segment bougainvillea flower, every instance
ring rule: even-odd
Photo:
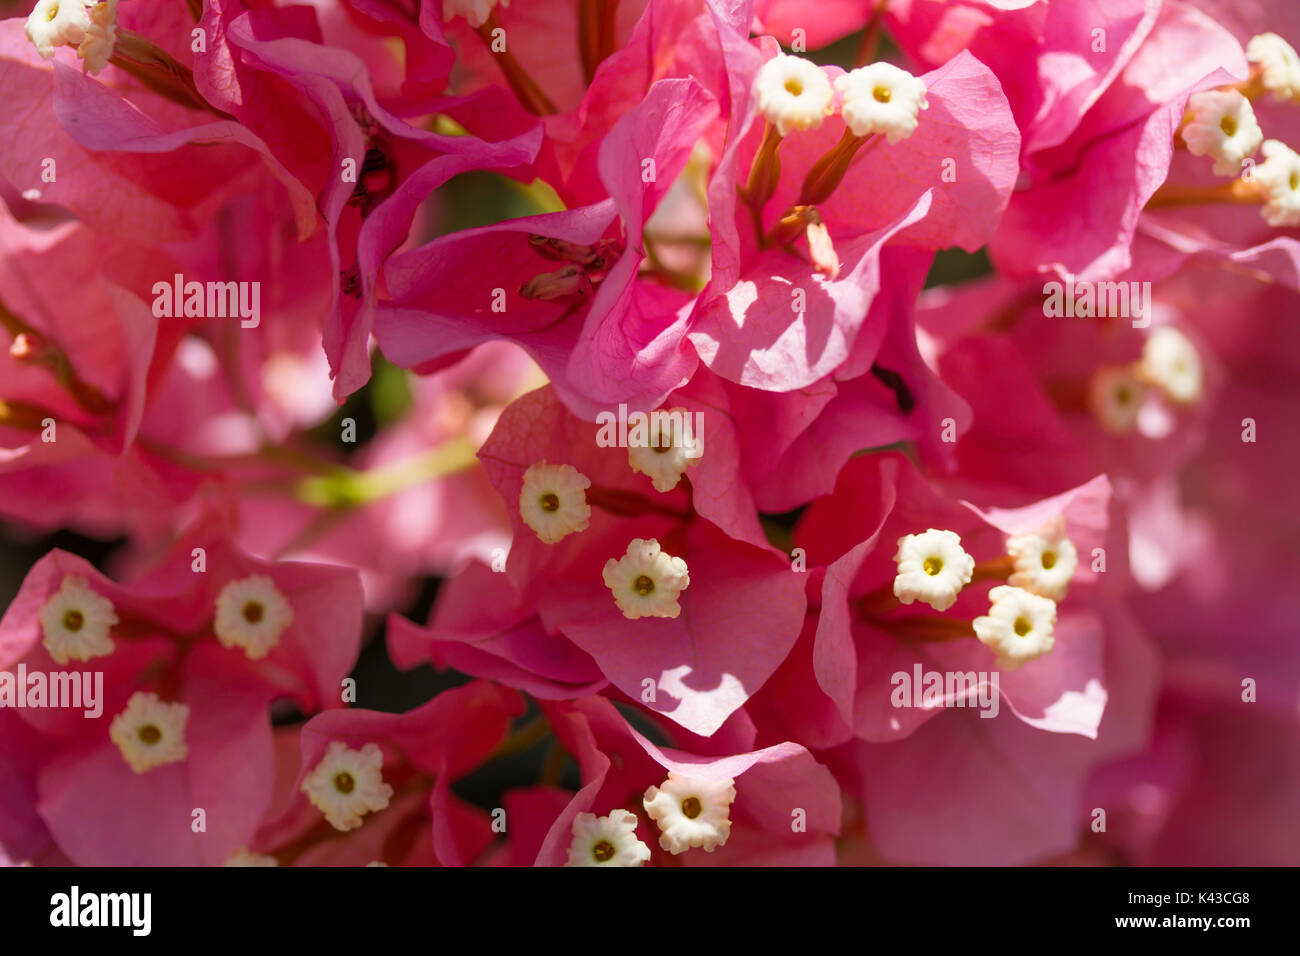
[[[3,666],[45,675],[50,687],[79,678],[86,707],[27,708],[14,712],[42,739],[41,754],[27,769],[35,813],[62,850],[78,865],[220,863],[250,839],[270,801],[272,780],[270,702],[288,697],[305,713],[336,705],[360,642],[361,594],[355,571],[302,564],[264,565],[231,549],[212,527],[179,542],[148,573],[127,585],[114,583],[82,559],[56,550],[34,566],[0,624]],[[21,754],[26,731],[17,731],[15,753]],[[87,698],[93,678],[97,700]]]
[[[274,858],[280,865],[466,865],[480,856],[493,840],[492,818],[452,793],[451,783],[481,765],[504,740],[512,719],[524,710],[520,696],[512,691],[481,681],[447,691],[426,704],[401,715],[354,708],[319,714],[280,746],[281,773],[273,815],[260,829],[248,848]],[[296,746],[301,756],[295,762],[286,750]]]
[[[930,0],[890,3],[886,19],[901,48],[918,63],[935,67],[966,49],[988,66],[1001,80],[1023,138],[1022,149],[1027,162],[1032,163],[1033,154],[1061,144],[1075,130],[1089,109],[1114,81],[1155,26],[1160,4],[1143,0],[1121,0],[1088,9],[1076,5],[973,0],[951,5]]]
[[[837,772],[844,785],[863,803],[872,842],[886,861],[930,865],[1017,865],[1041,860],[1076,846],[1089,819],[1084,791],[1090,770],[1118,756],[1137,752],[1149,737],[1156,687],[1157,658],[1130,616],[1108,609],[1105,617],[1108,702],[1095,740],[1076,734],[1046,733],[1007,713],[988,720],[974,710],[946,708],[940,716],[921,725],[907,738],[894,743],[855,742],[837,751]],[[950,786],[932,787],[935,767],[944,767]]]
[[[368,345],[378,275],[386,258],[405,242],[417,208],[435,188],[457,174],[476,169],[521,166],[533,161],[541,132],[521,110],[509,108],[499,91],[489,90],[469,101],[431,98],[420,105],[420,113],[463,117],[467,114],[490,118],[480,133],[489,139],[431,132],[402,120],[378,100],[361,56],[350,50],[322,45],[313,29],[296,12],[207,10],[208,30],[220,39],[222,56],[207,60],[206,70],[196,78],[200,88],[254,129],[273,129],[297,160],[295,171],[313,190],[330,235],[330,258],[337,276],[323,343],[336,377],[335,394],[342,398],[364,383],[369,376]],[[303,150],[303,137],[318,142],[318,150]],[[288,129],[288,117],[298,128]]]
[[[1134,521],[1147,532],[1142,540],[1157,573],[1144,583],[1150,592],[1133,597],[1138,615],[1160,644],[1172,679],[1199,695],[1220,701],[1240,701],[1247,677],[1260,688],[1253,708],[1289,717],[1300,686],[1300,661],[1290,650],[1287,621],[1295,611],[1295,591],[1283,584],[1296,525],[1293,510],[1278,505],[1293,496],[1283,477],[1293,465],[1295,450],[1291,443],[1255,433],[1296,408],[1294,383],[1295,335],[1286,320],[1297,293],[1277,285],[1264,286],[1246,277],[1224,277],[1218,269],[1184,271],[1179,280],[1188,313],[1224,368],[1223,387],[1210,397],[1204,438],[1180,470],[1179,479],[1133,504]],[[1250,628],[1236,627],[1229,609],[1238,599],[1257,609]],[[1221,640],[1225,631],[1237,635],[1227,646]]]
[[[1300,656],[1295,649],[1300,394],[1300,6],[1260,0],[385,0],[30,0],[0,21],[0,583],[15,595],[0,617],[0,866],[645,866],[1283,864],[1293,859]]]
[[[1208,18],[1183,5],[1164,5],[1150,32],[1103,89],[1067,137],[1040,150],[1026,165],[1029,180],[1014,196],[993,245],[993,254],[1002,269],[1013,275],[1049,270],[1091,279],[1107,279],[1124,272],[1132,263],[1131,245],[1141,212],[1168,176],[1175,149],[1174,136],[1182,122],[1184,109],[1191,94],[1242,81],[1249,72],[1240,47],[1230,34]]]
[[[1220,378],[1215,359],[1196,326],[1205,301],[1184,280],[1157,282],[1145,288],[1139,282],[1066,288],[1057,283],[1054,291],[1072,298],[1065,311],[1054,307],[1052,284],[991,278],[957,288],[926,291],[918,305],[918,322],[925,334],[925,348],[945,381],[972,405],[975,425],[955,448],[958,478],[1000,489],[1003,495],[1026,501],[1081,483],[1101,471],[1119,485],[1155,480],[1196,452],[1203,440],[1207,413]],[[1167,335],[1178,342],[1187,375],[1174,389],[1190,401],[1179,400],[1152,362]],[[1014,395],[1019,414],[1014,419],[989,415],[989,409],[1007,400]],[[1254,282],[1235,278],[1230,287],[1238,294],[1253,294]],[[993,366],[1000,371],[996,386],[986,372]],[[1087,305],[1096,288],[1105,301]],[[1111,291],[1123,292],[1123,301],[1112,299]],[[1215,282],[1206,271],[1207,287]]]
[[[574,686],[602,675],[617,687],[696,733],[711,733],[761,685],[793,644],[804,616],[803,584],[786,556],[768,545],[752,505],[747,506],[737,472],[737,448],[733,425],[708,405],[709,393],[694,397],[689,389],[674,394],[674,402],[703,415],[703,458],[671,493],[656,493],[649,478],[631,469],[627,447],[609,447],[598,438],[598,426],[572,416],[549,387],[522,397],[506,409],[480,454],[492,482],[511,509],[514,540],[502,573],[472,571],[474,584],[450,585],[458,598],[435,617],[433,639],[440,642],[456,635],[473,647],[488,638],[493,644],[483,651],[517,666],[544,665],[543,677]],[[609,560],[622,558],[637,539],[655,543],[689,568],[689,585],[677,593],[677,615],[628,618],[601,575]],[[592,507],[589,527],[550,545],[524,523],[517,505],[526,469],[540,461],[569,464],[592,482],[585,494]],[[484,603],[470,596],[485,589],[500,598]],[[566,646],[571,644],[596,662],[598,672]],[[644,630],[646,640],[628,641],[629,628]],[[506,580],[515,593],[507,597]]]
[[[1201,95],[1215,98],[1210,104],[1226,101],[1245,116],[1230,112],[1210,140],[1229,143],[1249,124],[1258,127],[1266,145],[1256,142],[1243,159],[1231,152],[1220,161],[1236,165],[1232,173],[1240,182],[1229,181],[1193,150],[1175,150],[1168,179],[1149,204],[1139,224],[1134,247],[1134,272],[1141,271],[1143,278],[1155,279],[1168,275],[1192,258],[1220,263],[1225,268],[1300,288],[1300,248],[1295,235],[1294,202],[1288,167],[1288,152],[1300,138],[1300,115],[1294,104],[1259,87],[1259,63],[1251,56],[1253,38],[1265,33],[1300,42],[1300,19],[1292,7],[1264,8],[1246,4],[1232,10],[1211,1],[1191,4],[1209,12],[1246,49],[1252,76],[1246,83]],[[1195,120],[1185,120],[1179,137],[1186,143]],[[1276,183],[1271,173],[1275,167],[1282,177]],[[1248,181],[1252,178],[1260,189],[1252,189]]]
[[[390,299],[377,306],[375,334],[385,354],[400,365],[417,369],[489,339],[506,337],[523,346],[545,371],[567,403],[589,415],[624,402],[643,408],[653,407],[690,376],[696,358],[683,336],[687,295],[636,275],[646,255],[639,238],[644,224],[684,166],[697,139],[718,110],[711,96],[694,80],[664,80],[656,83],[637,108],[619,119],[600,145],[600,175],[609,197],[594,205],[458,232],[392,258],[384,272]]]
[[[1095,737],[1107,700],[1103,626],[1086,596],[1106,581],[1094,568],[1094,549],[1115,549],[1108,531],[1106,480],[1102,479],[1023,509],[980,512],[969,505],[939,498],[903,457],[889,455],[849,462],[834,495],[814,503],[801,521],[795,540],[814,564],[826,566],[812,663],[822,692],[835,701],[844,730],[869,740],[886,741],[904,736],[964,695],[978,695],[978,682],[954,695],[947,688],[940,707],[899,706],[893,699],[895,674],[911,675],[917,664],[925,671],[990,673],[1001,669],[1001,680],[994,688],[1018,717],[1037,729]],[[994,655],[975,639],[971,619],[987,612],[990,597],[984,582],[1004,580],[1014,572],[1007,550],[1008,536],[1041,529],[1060,516],[1074,551],[1086,557],[1079,562],[1055,623],[1055,645],[1050,652],[1016,671],[995,667]],[[939,532],[958,536],[961,551],[979,561],[976,581],[956,579],[944,604],[899,606],[905,537]],[[1123,576],[1122,558],[1119,564],[1106,565],[1108,574]],[[935,569],[927,564],[924,574],[946,573],[941,559]]]
[[[708,187],[714,265],[709,287],[702,293],[692,319],[691,338],[703,360],[724,377],[745,385],[778,391],[803,388],[845,363],[873,300],[883,286],[880,252],[887,242],[908,243],[928,249],[957,245],[973,251],[989,238],[987,224],[996,220],[1008,199],[1017,174],[1018,135],[999,84],[986,67],[964,52],[937,70],[920,77],[927,104],[913,135],[885,146],[869,136],[863,149],[837,112],[816,129],[794,130],[774,147],[769,125],[755,111],[752,87],[762,62],[776,54],[770,41],[760,50],[733,39],[727,52],[733,99],[728,146]],[[782,232],[791,218],[819,224],[818,243],[832,241],[838,262],[830,270],[811,246],[812,261],[792,243],[804,229]],[[839,185],[820,189],[810,186],[822,164],[839,155]],[[833,79],[844,76],[836,67],[823,69]]]
[[[1131,269],[1144,281],[1162,277],[1190,255],[1214,256],[1293,281],[1296,273],[1293,238],[1267,227],[1253,208],[1263,200],[1228,197],[1234,185],[1212,175],[1205,144],[1187,139],[1196,127],[1197,103],[1237,102],[1227,126],[1215,112],[1214,138],[1233,139],[1263,124],[1266,136],[1287,141],[1295,129],[1294,111],[1248,90],[1263,121],[1256,125],[1251,103],[1234,89],[1248,78],[1244,48],[1253,35],[1268,31],[1286,32],[1295,23],[1289,13],[1222,11],[1213,3],[1200,4],[1212,14],[1206,17],[1191,4],[1174,5],[1128,0],[1097,9],[1065,4],[1039,4],[993,9],[994,4],[940,4],[924,0],[891,8],[890,23],[905,50],[921,63],[939,63],[965,48],[987,63],[1006,88],[1023,135],[1022,178],[993,248],[1000,270],[1015,276],[1047,271],[1104,280]],[[1232,175],[1257,162],[1258,134],[1237,155],[1220,154],[1217,172]],[[1034,57],[1019,54],[1027,43],[1038,48]]]
[[[556,736],[580,766],[582,787],[556,817],[539,850],[535,866],[562,866],[574,841],[576,819],[583,813],[606,814],[621,807],[637,815],[636,831],[652,854],[652,864],[671,859],[684,865],[830,865],[833,861],[832,837],[839,832],[840,806],[838,791],[830,774],[804,747],[787,742],[745,753],[727,754],[710,747],[702,752],[659,747],[635,730],[606,698],[592,697],[549,706],[544,710]],[[729,822],[712,851],[691,847],[674,854],[661,844],[663,819],[677,808],[660,806],[654,790],[678,792],[666,783],[672,779],[689,781],[686,792],[707,792],[719,786],[732,788],[735,796],[722,816]],[[703,819],[700,809],[685,805],[681,820]],[[752,728],[747,742],[737,741],[740,747],[753,747]],[[657,821],[650,818],[649,802],[655,801]]]

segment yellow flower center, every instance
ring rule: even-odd
[[[1220,128],[1225,135],[1229,137],[1234,136],[1237,131],[1237,123],[1233,117],[1226,115],[1220,121]]]
[[[262,620],[264,613],[263,606],[258,602],[250,601],[243,608],[242,614],[246,622],[252,624],[256,624]]]
[[[702,805],[697,797],[691,796],[683,800],[681,806],[682,813],[689,819],[695,819],[702,813]]]
[[[1013,625],[1013,629],[1018,636],[1024,637],[1031,631],[1032,627],[1031,622],[1026,618],[1022,616],[1016,619]]]
[[[546,493],[540,499],[540,505],[543,510],[547,512],[554,512],[558,510],[560,503],[558,496],[553,493]]]
[[[801,95],[803,91],[802,85],[798,79],[794,77],[789,77],[784,84],[786,91],[795,96]]]
[[[672,428],[669,426],[666,433],[662,432],[656,435],[655,441],[651,446],[652,450],[657,454],[664,454],[671,450],[674,446],[674,437]]]
[[[653,579],[646,575],[641,575],[636,578],[633,585],[635,591],[642,596],[648,596],[654,591],[655,587]]]
[[[932,556],[925,559],[923,563],[923,569],[926,574],[930,576],[935,576],[939,574],[943,567],[943,563],[942,559]]]
[[[1041,563],[1043,568],[1050,571],[1055,565],[1057,561],[1057,555],[1051,551],[1043,551],[1041,558]]]
[[[339,792],[346,795],[351,793],[355,786],[355,781],[352,775],[345,771],[336,775],[334,779],[334,785]]]
[[[593,857],[597,862],[604,863],[612,859],[615,853],[615,848],[609,841],[603,840],[595,845],[592,850]]]
[[[877,86],[873,91],[873,96],[875,100],[881,103],[890,103],[892,96],[892,92],[889,87],[881,86]]]
[[[73,609],[67,612],[64,616],[63,622],[64,626],[67,630],[75,632],[80,630],[84,623],[84,617],[81,611]]]
[[[157,726],[150,724],[141,727],[138,731],[138,736],[139,740],[148,745],[153,745],[159,742],[162,738],[162,734]]]
[[[58,4],[52,5],[47,14],[47,22],[53,21],[57,17],[59,10]]]

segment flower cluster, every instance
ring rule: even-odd
[[[1300,10],[1283,3],[942,0],[821,5],[795,0],[452,0],[420,4],[41,0],[0,27],[0,543],[28,553],[0,624],[0,861],[54,865],[652,866],[1095,863],[1296,863],[1300,854],[1284,789],[1300,777],[1297,731],[1295,442],[1300,374]]]

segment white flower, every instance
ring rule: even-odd
[[[72,660],[83,661],[113,653],[114,647],[109,631],[118,621],[111,601],[89,588],[84,578],[65,575],[58,590],[41,607],[39,614],[43,632],[43,644],[55,662],[62,665]]]
[[[112,57],[116,41],[117,27],[116,17],[118,0],[108,0],[95,4],[90,10],[91,23],[77,50],[77,54],[84,62],[84,69],[95,76],[102,71]]]
[[[1105,366],[1094,372],[1089,385],[1089,404],[1095,416],[1107,431],[1118,433],[1130,431],[1134,428],[1147,394],[1147,385],[1137,377],[1132,369],[1126,366]]]
[[[1265,160],[1253,169],[1254,179],[1263,190],[1265,203],[1261,212],[1266,222],[1273,227],[1300,227],[1300,156],[1280,141],[1270,139],[1263,142],[1261,150]]]
[[[481,27],[487,20],[493,9],[498,3],[504,8],[509,8],[509,0],[443,0],[443,21],[447,22],[458,16],[463,18],[474,28]]]
[[[127,763],[137,773],[143,773],[154,767],[185,760],[187,753],[185,728],[191,709],[182,703],[164,703],[156,694],[149,692],[135,692],[125,707],[112,721],[109,730],[110,739],[117,745]]]
[[[1272,91],[1277,99],[1283,100],[1300,98],[1300,57],[1292,46],[1277,34],[1265,33],[1253,37],[1246,46],[1246,58],[1258,71],[1265,89]]]
[[[787,135],[791,129],[816,129],[833,109],[833,94],[830,82],[821,68],[808,60],[794,56],[780,54],[760,67],[755,80],[755,94],[757,109],[775,127],[781,136]]]
[[[585,489],[591,486],[590,480],[570,465],[540,463],[532,464],[524,474],[519,503],[521,517],[543,542],[550,544],[558,542],[570,533],[581,532],[589,526],[591,510],[586,500]]]
[[[657,539],[638,539],[629,542],[626,555],[619,559],[609,559],[603,569],[603,581],[613,594],[616,603],[626,618],[633,619],[647,616],[675,618],[681,613],[677,598],[689,585],[688,569],[685,560],[662,553]]]
[[[338,830],[345,831],[360,827],[364,814],[383,810],[393,795],[393,789],[382,780],[383,753],[375,743],[367,743],[359,750],[352,750],[340,741],[332,741],[324,758],[302,782],[301,788],[313,805],[320,809],[328,822]]]
[[[897,570],[893,588],[894,595],[905,605],[918,600],[939,611],[947,610],[955,601],[962,588],[971,580],[975,563],[973,559],[961,546],[959,534],[946,530],[928,529],[924,534],[911,534],[900,537],[896,554]]]
[[[53,56],[55,47],[66,44],[75,45],[81,43],[91,23],[91,17],[86,4],[81,0],[39,0],[26,22],[24,31],[42,57],[48,59]]]
[[[1187,105],[1193,115],[1181,132],[1191,154],[1198,156],[1208,156],[1214,161],[1213,170],[1218,175],[1235,176],[1242,170],[1242,161],[1255,153],[1262,141],[1263,135],[1250,102],[1246,97],[1236,90],[1211,90],[1192,94]]]
[[[1007,580],[1009,584],[1058,602],[1064,599],[1078,563],[1077,550],[1066,534],[1065,521],[1062,516],[1035,532],[1008,537],[1006,551],[1014,560],[1014,570]]]
[[[275,867],[279,865],[277,859],[273,856],[254,853],[241,846],[235,849],[230,856],[222,865],[226,867]]]
[[[262,575],[252,575],[246,578],[229,582],[217,596],[214,629],[217,640],[226,648],[240,647],[251,660],[259,660],[278,644],[281,635],[293,621],[293,610],[287,599],[283,596],[269,577]]]
[[[650,786],[645,793],[643,803],[647,814],[656,821],[661,831],[660,846],[675,855],[693,847],[700,847],[709,852],[726,843],[730,833],[731,823],[729,816],[730,807],[736,796],[733,779],[710,781],[696,779],[669,772],[667,780],[659,787]]]
[[[1169,326],[1159,326],[1149,335],[1144,344],[1140,366],[1143,376],[1163,390],[1172,401],[1182,404],[1194,402],[1202,395],[1203,377],[1200,357],[1192,343],[1178,330]]]
[[[978,639],[997,653],[997,665],[1004,670],[1012,670],[1049,652],[1054,644],[1053,630],[1056,618],[1056,602],[1013,586],[1004,585],[993,588],[989,595],[992,602],[988,615],[976,618],[972,624]]]
[[[650,849],[636,837],[637,818],[635,814],[624,809],[616,809],[606,816],[598,817],[591,813],[578,813],[573,823],[573,836],[565,866],[602,866],[625,867],[640,866],[651,858]]]
[[[687,468],[697,464],[702,457],[703,436],[696,433],[691,413],[681,407],[674,407],[667,412],[657,411],[649,415],[649,434],[644,444],[629,442],[629,464],[632,470],[650,477],[654,488],[661,493],[671,491],[678,483]]]
[[[889,63],[878,62],[854,70],[837,78],[834,87],[841,95],[843,103],[841,110],[846,125],[855,136],[862,137],[876,133],[884,133],[890,145],[911,136],[917,127],[919,111],[928,107],[925,84],[919,78]]]
[[[816,270],[825,275],[832,281],[838,277],[841,265],[830,234],[823,221],[809,222],[805,230],[805,236],[808,246],[810,258]]]

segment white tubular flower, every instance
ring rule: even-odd
[[[1178,330],[1170,326],[1159,326],[1153,330],[1144,343],[1140,368],[1142,375],[1158,387],[1173,401],[1180,404],[1192,403],[1201,397],[1203,389],[1203,376],[1200,358],[1195,346]]]
[[[838,277],[841,265],[828,229],[823,222],[818,221],[809,224],[806,228],[805,233],[811,260],[817,271],[826,275],[832,282]]]
[[[996,652],[998,666],[1004,670],[1015,670],[1025,663],[1049,653],[1054,644],[1053,632],[1056,619],[1056,602],[1013,586],[1004,585],[993,588],[989,595],[992,602],[988,615],[975,618],[973,628],[979,640]]]
[[[928,529],[925,533],[904,535],[898,539],[898,549],[894,558],[898,565],[892,593],[905,605],[918,600],[938,611],[944,611],[951,607],[963,587],[970,582],[974,569],[975,561],[961,546],[959,534],[946,530]]]
[[[75,576],[65,576],[58,590],[42,606],[39,613],[43,634],[43,644],[55,662],[63,666],[72,660],[82,661],[110,654],[115,650],[109,630],[118,623],[113,604],[106,598],[89,588],[86,579]]]
[[[1187,104],[1193,116],[1182,130],[1182,136],[1192,154],[1198,156],[1207,156],[1213,160],[1213,171],[1218,175],[1235,176],[1241,171],[1243,160],[1253,155],[1260,146],[1263,136],[1250,101],[1237,90],[1211,90],[1193,94]]]
[[[509,0],[443,0],[443,18],[445,23],[456,17],[460,17],[466,20],[471,27],[477,28],[483,26],[494,9],[498,4],[504,8],[509,8]]]
[[[1132,369],[1126,366],[1104,366],[1094,373],[1089,384],[1088,400],[1093,413],[1103,427],[1110,432],[1121,433],[1131,431],[1135,427],[1148,390],[1146,383],[1139,379]]]
[[[241,846],[235,849],[230,856],[222,865],[226,867],[277,867],[279,864],[276,858],[272,856],[254,853]]]
[[[810,61],[796,56],[780,54],[760,67],[755,80],[755,94],[757,109],[784,137],[793,129],[816,129],[833,110],[833,93],[830,82],[821,68]]]
[[[251,660],[263,659],[278,643],[283,633],[293,621],[293,610],[287,599],[283,596],[269,577],[262,575],[253,575],[246,578],[229,582],[220,593],[215,602],[214,632],[219,642],[226,648],[240,647]]]
[[[1258,72],[1265,89],[1272,91],[1278,100],[1300,99],[1300,57],[1292,46],[1277,34],[1265,33],[1253,37],[1246,46],[1246,58]]]
[[[626,618],[635,619],[646,616],[676,618],[681,614],[677,596],[689,586],[689,575],[686,561],[663,553],[657,539],[638,539],[629,542],[626,555],[619,559],[609,559],[603,570],[603,581],[612,592],[617,605]]]
[[[1261,151],[1266,160],[1256,166],[1253,172],[1254,178],[1263,191],[1265,204],[1261,212],[1268,225],[1275,227],[1300,227],[1300,156],[1280,141],[1270,139],[1263,142]]]
[[[584,492],[591,484],[590,480],[570,465],[539,463],[531,465],[525,472],[519,500],[520,516],[544,543],[554,544],[569,534],[583,531],[589,526],[591,511]]]
[[[650,787],[646,790],[643,801],[646,812],[660,826],[660,846],[675,855],[693,847],[699,847],[709,852],[726,843],[729,837],[731,825],[729,817],[730,807],[736,796],[734,780],[704,781],[669,772],[667,780],[659,787]]]
[[[650,432],[646,445],[629,444],[629,464],[633,471],[647,475],[658,492],[666,493],[675,487],[687,468],[699,463],[703,453],[702,436],[695,433],[690,412],[680,407],[675,407],[665,413],[656,411],[649,416]]]
[[[591,813],[578,813],[573,824],[573,836],[565,866],[578,867],[594,867],[598,866],[627,867],[641,866],[651,858],[650,848],[636,837],[637,816],[626,809],[616,809],[606,816],[598,817]]]
[[[1014,559],[1014,570],[1007,580],[1010,585],[1058,602],[1065,598],[1069,584],[1077,568],[1078,558],[1076,548],[1067,536],[1064,518],[1059,516],[1056,520],[1032,533],[1007,537],[1006,551]]]
[[[84,0],[39,0],[25,24],[26,35],[36,48],[41,57],[48,59],[53,56],[55,47],[62,45],[76,45],[82,42],[91,23],[90,13]]]
[[[114,718],[109,729],[110,738],[118,747],[129,766],[137,773],[143,773],[157,766],[183,761],[187,755],[185,728],[191,709],[182,703],[164,703],[156,694],[149,692],[138,692],[132,695],[123,711]]]
[[[842,75],[835,80],[835,89],[840,93],[843,103],[841,110],[846,125],[855,136],[862,137],[876,133],[884,133],[890,145],[911,136],[917,127],[919,111],[928,107],[925,84],[919,78],[889,63],[877,62]]]
[[[107,0],[95,4],[90,10],[91,23],[77,49],[77,54],[83,61],[84,70],[95,76],[102,71],[112,57],[116,42],[117,28],[116,19],[118,0]]]
[[[335,829],[345,831],[360,827],[364,814],[385,809],[393,794],[392,787],[384,783],[382,775],[383,753],[375,743],[367,743],[359,750],[352,750],[340,741],[332,741],[324,758],[302,782],[301,789]]]

